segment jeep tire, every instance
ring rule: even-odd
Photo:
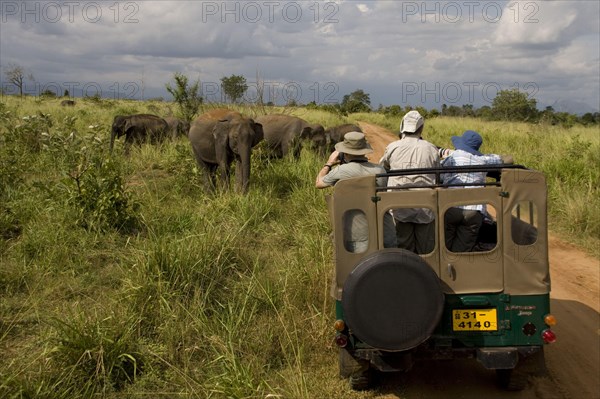
[[[414,348],[429,338],[440,321],[443,310],[444,297],[438,277],[431,267],[418,255],[407,250],[394,248],[382,250],[369,255],[362,260],[348,277],[344,286],[342,301],[345,320],[353,334],[366,344],[374,348],[390,351],[399,351]]]

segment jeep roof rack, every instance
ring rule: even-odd
[[[500,186],[500,177],[502,169],[529,169],[522,165],[506,164],[498,164],[496,165],[475,165],[448,167],[427,168],[399,169],[389,171],[381,174],[377,174],[376,177],[386,177],[405,176],[426,174],[427,175],[435,175],[435,184],[425,185],[421,184],[397,186],[388,186],[375,188],[377,192],[393,190],[403,190],[415,188],[459,187],[464,187],[475,186],[479,187],[484,186]],[[448,173],[468,173],[471,172],[480,172],[493,173],[489,176],[496,180],[492,182],[476,183],[446,184],[441,182],[441,175]]]

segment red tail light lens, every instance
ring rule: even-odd
[[[338,334],[335,338],[335,342],[337,346],[342,347],[342,348],[347,346],[348,342],[348,337],[342,334]]]
[[[549,329],[547,329],[543,331],[541,335],[544,342],[548,344],[556,342],[557,338],[553,331]]]

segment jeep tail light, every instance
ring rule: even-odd
[[[348,342],[348,338],[346,335],[342,334],[337,334],[335,338],[335,342],[337,346],[342,347],[342,348],[347,346]]]
[[[553,343],[556,342],[557,338],[553,331],[549,329],[545,329],[541,334],[543,341],[547,344]]]
[[[345,330],[346,326],[344,321],[340,319],[339,319],[335,321],[334,326],[335,330],[340,332]]]
[[[544,316],[544,320],[545,324],[551,327],[557,324],[557,321],[555,317],[551,314],[548,314]]]

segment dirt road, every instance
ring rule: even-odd
[[[552,313],[557,317],[558,323],[553,329],[558,337],[558,342],[545,347],[548,376],[533,379],[526,390],[519,392],[504,392],[495,387],[495,372],[484,369],[474,360],[433,361],[419,364],[407,375],[386,375],[381,382],[381,390],[368,397],[385,398],[467,398],[564,399],[600,399],[600,320],[599,283],[600,261],[551,235],[549,251],[552,283],[551,300]],[[382,155],[386,145],[397,138],[393,133],[376,125],[360,122],[360,126],[375,151],[369,157],[376,163]]]

